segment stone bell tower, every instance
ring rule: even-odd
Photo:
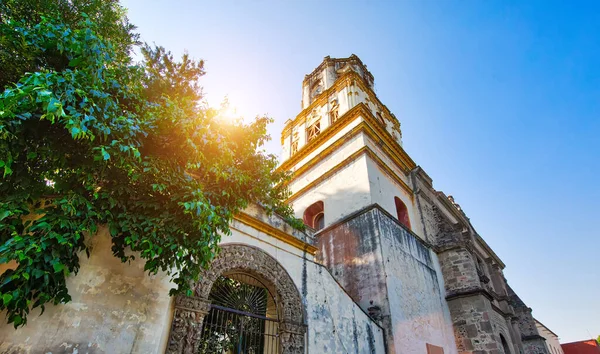
[[[327,211],[321,226],[326,226],[370,204],[378,203],[395,215],[396,209],[395,196],[407,207],[408,219],[413,219],[411,204],[411,190],[408,184],[407,172],[416,166],[402,148],[402,136],[399,120],[379,101],[374,92],[374,77],[355,54],[347,58],[336,59],[328,57],[311,73],[305,76],[302,86],[302,110],[295,119],[287,121],[282,134],[283,162],[280,168],[294,172],[294,177],[289,186],[292,193],[289,201],[299,213],[320,200]]]
[[[445,353],[456,353],[449,311],[446,305],[439,267],[435,253],[429,249],[420,220],[410,176],[416,165],[403,149],[400,122],[375,95],[373,75],[355,54],[347,58],[325,58],[315,70],[304,78],[302,86],[302,111],[293,119],[286,122],[281,139],[283,148],[281,169],[292,171],[289,187],[292,193],[288,200],[300,218],[315,231],[318,249],[316,260],[325,266],[359,306],[384,328],[389,353],[425,353],[427,348],[440,348]]]

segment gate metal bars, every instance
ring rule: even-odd
[[[255,278],[245,274],[237,273],[219,277],[214,283],[209,296],[211,307],[209,314],[205,317],[201,334],[200,353],[205,354],[280,354],[280,345],[278,331],[277,308],[274,300],[265,287]]]

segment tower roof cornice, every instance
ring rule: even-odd
[[[392,117],[392,122],[396,127],[400,128],[400,123],[393,113],[382,103],[371,88],[367,86],[367,85],[359,74],[353,71],[348,71],[336,80],[335,84],[319,95],[319,97],[303,110],[293,119],[288,120],[283,128],[281,137],[282,145],[284,139],[291,134],[292,127],[300,124],[315,108],[325,104],[331,94],[338,91],[351,84],[356,84],[365,92],[366,92],[371,100],[378,103],[389,117]]]
[[[330,56],[326,56],[320,65],[313,70],[310,74],[305,75],[303,83],[305,83],[315,76],[320,74],[326,66],[333,65],[337,63],[346,63],[355,64],[359,65],[362,70],[365,74],[370,82],[374,82],[374,78],[367,68],[367,66],[363,63],[359,57],[352,53],[349,57],[345,58],[331,58]]]

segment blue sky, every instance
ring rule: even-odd
[[[193,57],[205,59],[207,74],[202,82],[209,102],[218,103],[227,94],[240,113],[248,115],[267,113],[276,120],[270,130],[273,140],[266,148],[279,155],[279,135],[284,122],[299,113],[302,78],[321,62],[324,56],[346,57],[353,53],[359,56],[375,77],[376,93],[401,122],[405,149],[433,179],[435,188],[455,197],[476,228],[506,264],[505,275],[516,292],[534,310],[533,315],[558,334],[563,342],[587,339],[600,333],[600,241],[597,223],[600,217],[600,46],[600,3],[596,2],[509,1],[302,1],[154,1],[128,0],[123,2],[144,40],[162,45],[179,55],[186,49]]]

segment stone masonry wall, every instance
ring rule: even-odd
[[[494,332],[498,337],[499,342],[500,340],[499,335],[502,334],[507,342],[507,343],[511,348],[508,349],[512,352],[503,354],[516,354],[511,350],[514,350],[509,343],[513,343],[510,326],[510,320],[508,320],[502,315],[495,310],[491,311],[492,317],[492,325]],[[504,351],[501,345],[499,349],[501,349],[503,353]]]
[[[449,296],[460,293],[477,289],[481,287],[474,260],[470,252],[463,248],[457,248],[438,254],[445,283],[446,295]]]
[[[494,333],[490,317],[492,310],[489,299],[482,295],[471,295],[473,296],[460,297],[454,298],[448,301],[449,308],[452,318],[459,353],[475,353],[482,354],[486,353],[495,354],[501,353],[501,349],[498,345],[497,337]]]

